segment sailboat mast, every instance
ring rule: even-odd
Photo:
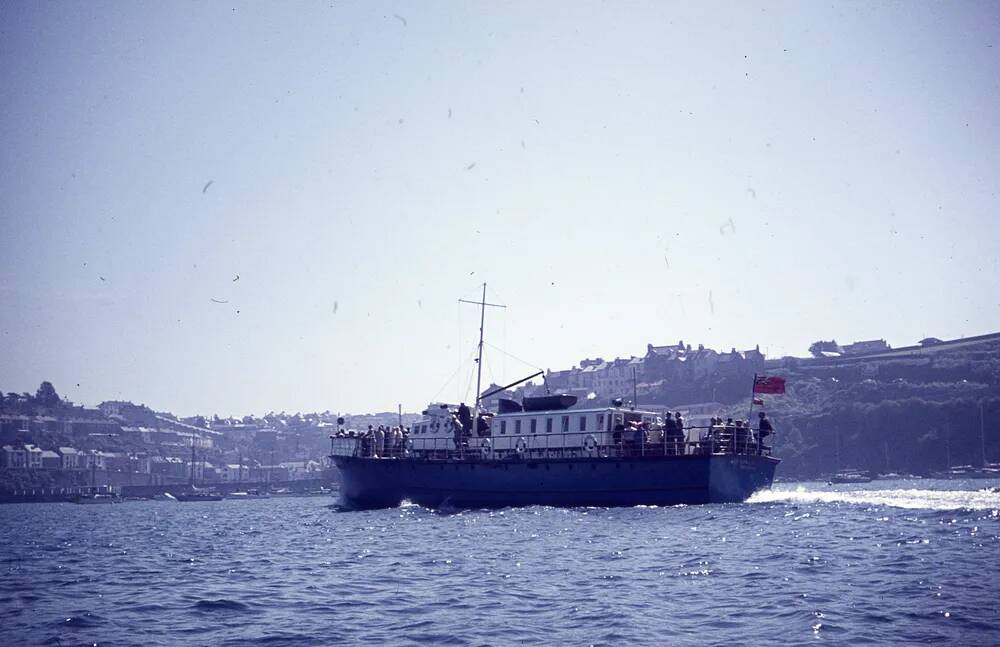
[[[477,377],[475,397],[475,411],[478,416],[480,402],[481,386],[482,357],[483,349],[483,340],[485,316],[486,299],[486,283],[484,282],[483,287],[483,291],[481,303],[481,311],[480,334],[478,347],[477,368]]]

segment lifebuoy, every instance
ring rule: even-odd
[[[523,437],[519,437],[515,445],[515,451],[518,456],[523,456],[528,450],[528,444],[526,438],[522,436]]]
[[[583,441],[583,448],[588,454],[593,455],[596,451],[598,447],[597,441],[593,434],[588,434]]]
[[[483,459],[489,459],[492,454],[492,449],[490,440],[488,438],[484,438],[480,444],[480,452]]]

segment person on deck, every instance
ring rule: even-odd
[[[735,421],[733,453],[746,453],[749,442],[749,427],[744,427],[742,419]]]
[[[672,416],[671,412],[667,411],[663,422],[663,441],[665,444],[665,454],[676,454],[676,448],[674,444],[677,430],[676,423]]]
[[[399,427],[393,426],[387,436],[386,443],[387,449],[387,453],[390,457],[394,457],[398,455],[398,449],[400,433]]]
[[[762,453],[764,449],[770,449],[763,445],[765,438],[773,433],[773,428],[771,423],[764,412],[759,412],[758,431],[758,441],[757,452],[759,456]]]
[[[385,434],[385,430],[383,425],[379,425],[374,434],[374,449],[373,453],[374,457],[380,457],[384,454]]]
[[[471,434],[473,420],[470,408],[463,402],[459,404],[458,413],[458,419],[462,427],[463,437],[469,437]]]
[[[374,430],[372,425],[369,425],[366,433],[362,437],[362,452],[364,456],[374,456]]]

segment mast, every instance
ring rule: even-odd
[[[479,305],[481,309],[480,334],[478,346],[477,367],[477,375],[475,401],[475,411],[478,415],[480,401],[482,360],[484,337],[485,307],[489,306],[493,307],[506,308],[506,305],[488,303],[485,301],[486,295],[486,284],[484,281],[482,297],[481,301],[475,302],[459,299],[459,302]]]
[[[486,284],[484,281],[483,286],[483,294],[481,304],[481,314],[480,333],[478,346],[477,369],[477,379],[475,397],[475,411],[478,416],[479,410],[481,387],[482,353],[483,351],[483,339],[485,315],[485,310]]]

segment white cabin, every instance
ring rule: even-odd
[[[585,455],[599,452],[599,448],[611,446],[631,439],[623,437],[630,422],[645,423],[648,430],[647,442],[659,442],[662,437],[661,420],[655,412],[612,406],[587,408],[572,408],[538,411],[523,411],[495,414],[482,414],[489,423],[489,430],[477,434],[475,421],[472,434],[466,441],[468,450],[498,458],[512,454],[536,454],[555,449],[561,454],[574,455]],[[433,403],[427,408],[422,419],[410,427],[410,449],[417,455],[455,450],[457,415],[457,408],[441,403]]]

